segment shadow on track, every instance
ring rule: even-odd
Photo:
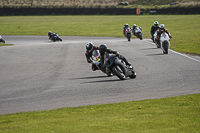
[[[148,50],[157,49],[159,48],[145,48],[143,49],[140,50]]]
[[[121,81],[125,81],[123,80],[117,79],[111,80],[113,79],[109,80],[100,80],[96,81],[84,82],[82,83],[96,83],[109,82]]]
[[[166,55],[162,53],[158,53],[160,54],[149,54],[145,56],[151,56],[162,55]]]
[[[89,79],[100,78],[104,78],[109,76],[94,76],[92,77],[86,77],[74,78],[73,78],[69,80],[80,79]]]

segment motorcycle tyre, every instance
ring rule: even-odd
[[[128,41],[130,41],[130,38],[128,38]]]
[[[130,75],[128,76],[132,79],[136,78],[137,75],[134,69],[132,71],[132,75]]]
[[[140,40],[143,40],[142,34],[140,32],[139,36]]]
[[[168,44],[166,43],[164,43],[164,48],[165,52],[163,51],[164,54],[168,54]]]
[[[119,73],[119,69],[118,71],[116,66],[115,65],[112,69],[113,72],[119,79],[124,80],[126,79],[126,77],[124,73],[125,73],[125,68],[123,67],[122,66],[123,76],[120,71]]]

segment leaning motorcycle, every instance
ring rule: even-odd
[[[99,69],[97,70],[101,70],[101,71],[109,76],[111,76],[113,75],[109,72],[106,73],[106,69],[102,67],[102,65],[100,64],[102,64],[101,60],[101,56],[100,55],[99,50],[94,50],[92,54],[92,63]]]
[[[129,27],[125,29],[125,36],[128,40],[129,42],[132,37],[132,31],[130,27]]]
[[[59,34],[53,34],[53,37],[52,35],[51,40],[55,42],[56,41],[62,41],[62,39],[57,35]]]
[[[141,41],[143,38],[143,34],[140,28],[139,27],[135,27],[134,32],[136,37],[139,38],[140,38]]]
[[[134,69],[132,68],[134,67],[126,66],[125,62],[117,57],[116,55],[112,54],[106,54],[106,52],[104,56],[105,62],[105,64],[104,64],[106,68],[103,68],[101,64],[102,63],[101,61],[100,54],[98,50],[94,50],[93,53],[93,64],[95,64],[99,70],[100,70],[104,73],[105,73],[109,76],[116,75],[119,79],[124,80],[128,77],[132,78],[136,78],[136,73]]]
[[[5,43],[5,39],[4,41],[1,35],[0,36],[0,42]]]
[[[128,66],[126,65],[124,61],[120,59],[114,54],[106,54],[105,52],[104,59],[105,59],[104,64],[107,69],[107,71],[111,72],[112,74],[117,76],[119,79],[124,80],[128,77],[132,78],[136,78],[136,73],[134,69],[132,68],[134,67]]]

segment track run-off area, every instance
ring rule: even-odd
[[[161,98],[170,97],[189,94],[200,93],[200,60],[179,53],[169,49],[169,54],[163,54],[162,50],[157,48],[150,39],[146,39],[140,40],[135,38],[128,42],[126,38],[104,37],[91,37],[69,36],[61,36],[63,42],[53,42],[49,40],[47,36],[3,36],[7,44],[13,44],[13,46],[4,46],[0,47],[0,115],[19,112],[55,109],[65,107],[75,107],[87,105],[114,103],[137,100]],[[85,53],[85,46],[87,42],[93,42],[94,45],[107,44],[108,48],[118,51],[128,59],[136,71],[137,75],[135,79],[120,80],[115,76],[109,77],[100,71],[92,71],[91,64],[86,62]]]

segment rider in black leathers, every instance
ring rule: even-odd
[[[116,54],[116,55],[118,58],[123,60],[126,64],[127,65],[130,67],[133,67],[130,65],[132,64],[128,62],[126,58],[122,55],[120,55],[118,51],[114,51],[111,49],[107,49],[107,45],[106,44],[102,44],[99,46],[99,50],[101,57],[101,63],[104,69],[106,69],[104,65],[104,55],[105,53],[109,53]]]
[[[50,40],[53,36],[53,32],[49,31],[48,34]]]
[[[150,31],[152,38],[150,38],[154,41],[152,42],[156,41],[154,39],[154,36],[153,36],[155,32],[155,30],[156,32],[159,27],[158,24],[159,24],[157,20],[156,22],[155,20],[154,25],[152,25],[151,29],[151,33]]]
[[[123,33],[125,36],[125,29],[130,28],[132,28],[127,24],[126,23],[123,27]]]
[[[86,45],[86,50],[85,55],[88,63],[92,63],[92,68],[93,72],[94,71],[98,69],[96,66],[96,64],[95,66],[92,62],[92,53],[94,50],[98,50],[98,47],[93,45],[93,43],[92,42],[88,42]]]

